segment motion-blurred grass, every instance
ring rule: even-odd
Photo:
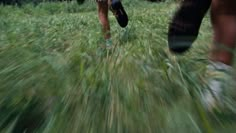
[[[105,57],[98,56],[97,52],[98,46],[102,43],[101,28],[97,17],[96,6],[95,2],[88,1],[83,5],[78,6],[75,2],[68,3],[64,2],[58,3],[42,3],[37,6],[28,4],[20,8],[12,6],[0,6],[0,127],[1,132],[24,132],[25,128],[27,132],[70,133],[114,133],[144,133],[148,132],[157,133],[171,133],[232,132],[236,129],[233,120],[209,117],[202,107],[199,99],[203,86],[202,78],[205,72],[209,47],[211,43],[211,28],[209,16],[204,19],[200,34],[191,51],[181,56],[176,56],[169,53],[167,46],[167,27],[171,17],[177,6],[174,2],[152,3],[135,0],[122,0],[130,19],[128,27],[124,29],[120,28],[110,12],[109,17],[111,24],[113,44],[117,47],[112,55]]]

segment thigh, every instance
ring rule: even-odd
[[[109,0],[94,0],[98,3],[108,3]]]
[[[225,14],[236,15],[236,0],[212,0],[212,7],[211,7],[214,13],[215,12],[217,14]]]
[[[110,0],[96,0],[98,7],[98,11],[100,12],[104,12],[102,13],[108,12],[108,1]]]

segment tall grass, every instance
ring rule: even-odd
[[[220,123],[206,114],[199,101],[200,93],[204,87],[201,78],[204,73],[207,62],[208,48],[211,41],[211,28],[208,15],[204,20],[200,34],[191,51],[182,56],[176,56],[169,53],[167,46],[167,29],[168,23],[176,7],[175,3],[170,2],[154,4],[143,1],[135,0],[131,2],[123,0],[124,5],[129,15],[130,21],[128,27],[124,29],[120,28],[110,12],[109,18],[111,23],[112,40],[116,48],[113,54],[105,57],[97,55],[98,47],[102,42],[101,29],[98,21],[95,3],[87,2],[79,7],[75,2],[69,3],[42,3],[38,6],[26,5],[20,8],[10,6],[0,7],[0,92],[1,97],[0,104],[0,124],[1,132],[23,132],[24,128],[29,132],[46,132],[50,133],[79,132],[125,132],[138,133],[151,132],[176,133],[189,132],[193,133],[206,132],[234,132],[234,123],[217,119]]]

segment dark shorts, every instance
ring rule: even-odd
[[[96,0],[96,2],[107,2],[109,0]]]

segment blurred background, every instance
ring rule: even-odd
[[[228,102],[229,107],[225,110],[218,110],[214,112],[207,112],[200,101],[201,94],[204,89],[204,75],[206,68],[209,48],[211,42],[212,30],[208,13],[203,21],[199,36],[191,51],[181,56],[172,55],[168,50],[167,43],[167,32],[169,22],[180,1],[170,0],[164,0],[152,2],[144,0],[122,0],[130,20],[128,27],[121,29],[110,11],[109,16],[113,43],[117,45],[114,54],[104,57],[98,56],[96,51],[102,39],[101,28],[97,15],[96,2],[92,0],[1,0],[0,13],[0,132],[7,133],[125,133],[234,133],[236,129],[235,100],[235,91],[233,86],[227,90]]]

